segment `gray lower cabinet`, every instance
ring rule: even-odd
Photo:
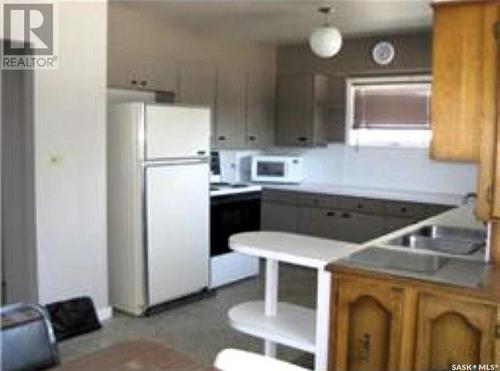
[[[365,242],[385,234],[385,221],[383,215],[375,215],[346,211],[342,211],[339,216],[338,227],[339,231],[338,240],[349,241],[358,243]]]
[[[417,221],[416,220],[411,218],[397,217],[386,217],[385,220],[385,232],[387,233],[400,229],[413,223]]]
[[[261,229],[269,231],[297,232],[298,228],[298,207],[295,205],[285,203],[271,202],[263,202],[261,208]]]
[[[218,149],[232,149],[245,148],[246,142],[246,74],[236,70],[218,68],[217,72],[216,95],[215,128],[215,144]]]
[[[392,201],[299,192],[272,190],[264,190],[262,200],[262,229],[279,231],[294,232],[319,237],[359,243],[365,242],[414,223],[421,219],[432,216],[450,208],[440,205],[427,205],[415,203]]]
[[[327,238],[360,243],[370,240],[384,234],[385,222],[383,216],[373,215],[360,213],[337,209],[310,208],[304,207],[299,209],[299,213],[298,232],[304,234]]]
[[[327,238],[335,239],[339,234],[339,227],[337,220],[338,211],[312,207],[300,207],[298,214],[298,232],[304,234]]]

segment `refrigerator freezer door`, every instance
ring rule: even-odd
[[[147,242],[147,261],[148,305],[151,306],[196,292],[208,286],[209,270],[209,202],[208,184],[209,180],[209,165],[205,162],[187,164],[162,166],[151,166],[146,168]]]
[[[146,156],[146,160],[177,158],[208,157],[209,153],[210,133],[210,118],[211,116],[209,108],[190,107],[185,107],[158,105],[146,105],[146,112],[145,134]]]

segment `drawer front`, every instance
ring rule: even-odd
[[[425,206],[421,204],[410,203],[400,202],[389,202],[385,204],[386,210],[386,214],[392,216],[396,216],[414,218],[424,218],[426,214],[425,211]]]
[[[297,198],[299,194],[297,192],[280,190],[264,189],[262,192],[262,200],[265,201],[277,202],[282,203],[286,203],[295,205],[297,202]]]
[[[303,206],[311,207],[330,208],[336,208],[338,205],[339,198],[338,196],[322,194],[310,193],[301,193],[297,195],[297,204]]]
[[[355,211],[363,213],[382,214],[384,213],[384,202],[379,200],[361,198],[351,197],[342,197],[339,201],[339,208],[345,210]]]

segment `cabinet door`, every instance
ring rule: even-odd
[[[277,123],[276,142],[278,145],[301,146],[313,146],[313,127],[310,121],[312,109],[313,91],[313,80],[311,75],[292,75],[290,76],[279,76],[278,80],[277,105]]]
[[[298,211],[297,206],[288,204],[269,202],[263,202],[261,209],[261,229],[271,231],[296,232],[297,231]]]
[[[274,92],[273,75],[262,72],[253,72],[247,75],[247,126],[246,139],[248,148],[264,148],[273,144],[274,140]]]
[[[166,56],[156,55],[149,55],[117,51],[110,51],[109,55],[108,80],[108,85],[115,87],[169,91],[177,93],[177,64],[175,60]]]
[[[399,217],[386,217],[385,220],[385,232],[387,233],[400,229],[409,225],[415,222],[415,220],[411,218]]]
[[[339,224],[337,215],[341,212],[337,210],[330,210],[321,208],[309,207],[300,207],[298,213],[298,232],[303,234],[320,237],[334,239],[339,239],[340,232],[339,229]]]
[[[333,369],[340,370],[364,370],[368,371],[377,370],[395,370],[404,369],[401,360],[401,352],[403,337],[403,317],[405,293],[403,289],[383,286],[379,283],[357,279],[349,279],[339,278],[338,292],[335,316],[335,336],[333,352],[330,357],[334,365]]]
[[[140,67],[143,72],[143,76],[140,80],[139,84],[144,84],[143,87],[153,90],[166,91],[177,93],[178,89],[178,66],[176,61],[172,57],[157,55],[140,55]]]
[[[212,66],[183,62],[179,68],[179,84],[178,101],[184,104],[208,106],[212,109],[212,119],[211,136],[213,140],[215,138],[214,127],[215,117],[216,83],[216,68]]]
[[[360,243],[368,241],[384,234],[385,230],[385,220],[383,216],[366,214],[347,211],[343,211],[338,214],[337,219],[338,228],[337,239],[345,241]]]
[[[244,147],[246,142],[246,84],[246,78],[243,72],[227,69],[217,69],[217,78],[215,128],[216,138],[215,142],[218,149],[235,149]]]
[[[431,157],[439,160],[478,161],[481,138],[481,132],[484,127],[492,127],[494,119],[494,100],[495,88],[491,78],[495,71],[492,62],[495,57],[495,43],[492,30],[496,17],[494,2],[484,2],[445,2],[435,5],[434,19],[432,69],[433,76],[432,89],[432,132]]]
[[[421,294],[419,297],[417,327],[417,340],[415,358],[417,370],[436,370],[449,369],[452,364],[489,364],[494,363],[494,356],[495,336],[494,332],[496,316],[496,308],[492,305],[462,301],[454,298],[438,297],[431,294]]]

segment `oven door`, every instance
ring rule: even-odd
[[[255,231],[260,229],[260,211],[261,197],[260,192],[247,193],[223,196],[211,197],[211,248],[211,256],[215,256],[231,252],[229,248],[229,237],[236,233],[251,231]]]

